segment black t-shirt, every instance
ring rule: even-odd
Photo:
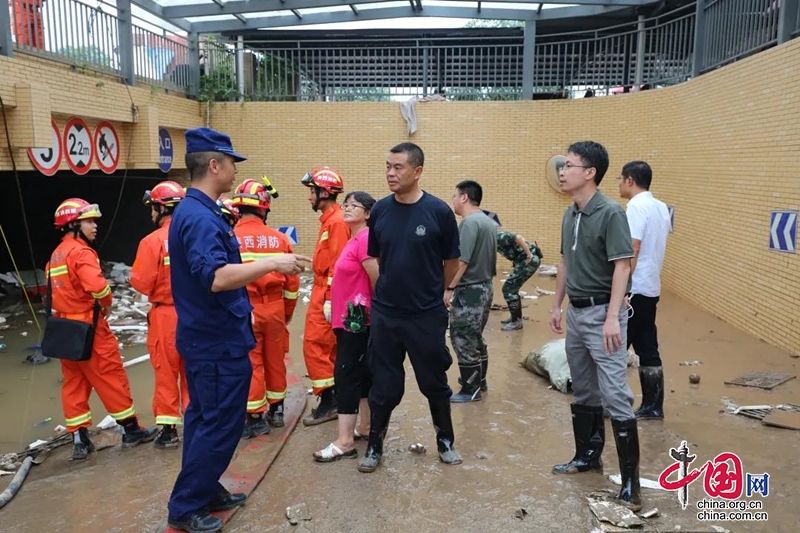
[[[444,277],[443,261],[460,257],[458,226],[453,212],[445,202],[423,191],[423,196],[413,204],[399,203],[392,194],[376,202],[371,211],[369,221],[368,256],[379,258],[379,275],[372,302],[373,306],[380,311],[398,312],[405,315],[414,315],[443,307]]]

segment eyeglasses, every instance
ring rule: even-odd
[[[576,165],[573,164],[569,162],[565,162],[563,165],[562,169],[566,171],[572,168],[585,168],[583,169],[593,168],[592,166]]]
[[[355,204],[342,204],[342,210],[346,211],[357,208],[365,209],[365,207],[361,205]]]

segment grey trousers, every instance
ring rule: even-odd
[[[627,382],[626,372],[628,359],[626,337],[628,316],[624,305],[619,315],[622,343],[614,353],[608,353],[604,350],[602,330],[606,317],[608,305],[598,305],[578,309],[569,304],[567,312],[567,328],[565,345],[568,364],[570,369],[575,403],[595,407],[602,406],[613,420],[628,420],[635,417],[632,409],[633,393]]]

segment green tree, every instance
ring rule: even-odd
[[[76,63],[83,66],[92,65],[112,69],[112,58],[96,45],[90,46],[82,46],[78,47],[70,46],[59,49],[58,54],[62,55],[69,58]]]

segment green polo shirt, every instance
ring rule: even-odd
[[[570,298],[582,298],[610,294],[614,269],[614,260],[634,257],[630,231],[625,212],[619,203],[607,198],[598,190],[581,212],[575,204],[566,209],[562,222],[561,241],[561,253],[564,258],[567,270],[566,293]],[[625,291],[630,291],[630,277]]]

